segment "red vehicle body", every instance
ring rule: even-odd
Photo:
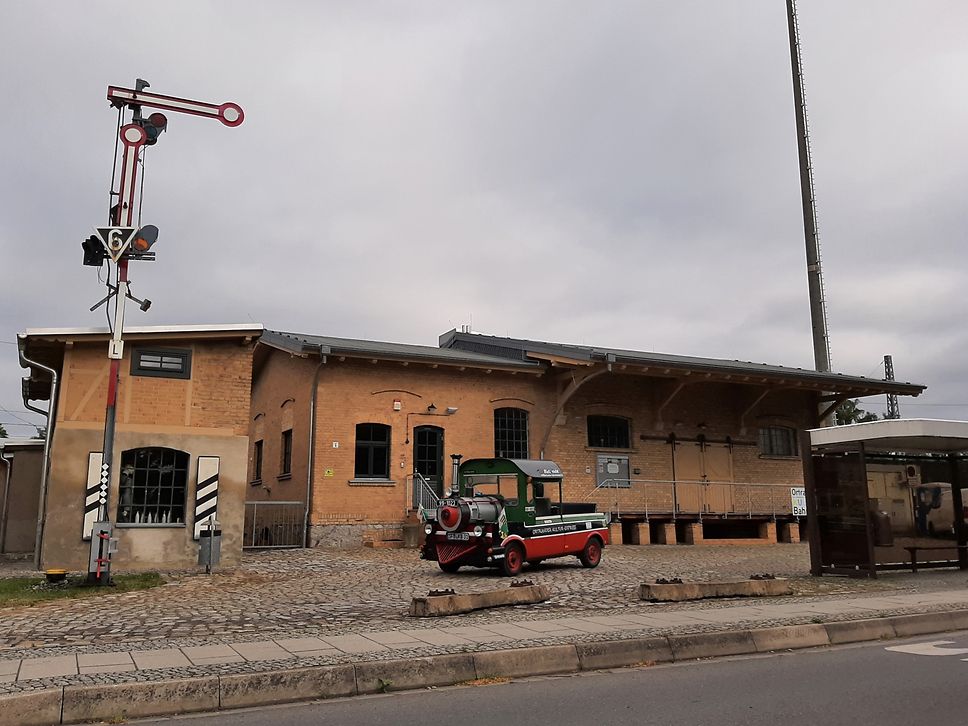
[[[459,465],[459,457],[455,457],[455,484],[449,497],[440,500],[436,509],[424,512],[426,538],[421,550],[421,558],[437,562],[444,572],[456,572],[461,566],[496,567],[511,577],[519,574],[525,562],[535,564],[546,559],[567,556],[576,556],[586,568],[596,567],[609,540],[608,516],[596,512],[594,504],[562,502],[562,475],[558,466],[550,461],[500,459],[474,459]],[[546,494],[557,494],[556,501]]]

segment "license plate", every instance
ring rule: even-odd
[[[470,532],[448,532],[446,535],[446,539],[450,541],[468,541],[470,538]]]

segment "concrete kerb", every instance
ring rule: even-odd
[[[968,609],[894,617],[648,638],[443,655],[406,660],[372,661],[350,664],[176,680],[85,686],[76,686],[0,696],[0,726],[27,726],[165,715],[276,704],[387,691],[451,685],[491,677],[513,678],[645,665],[650,664],[880,640],[968,629]]]

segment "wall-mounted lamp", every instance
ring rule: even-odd
[[[437,408],[434,403],[432,403],[427,407],[427,411],[431,413],[435,413],[437,409]]]
[[[447,407],[445,411],[446,415],[451,415],[455,414],[458,410],[458,408],[456,407]]]

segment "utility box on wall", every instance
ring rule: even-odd
[[[596,475],[596,485],[608,488],[627,488],[631,486],[629,479],[629,457],[599,454],[597,458]]]

